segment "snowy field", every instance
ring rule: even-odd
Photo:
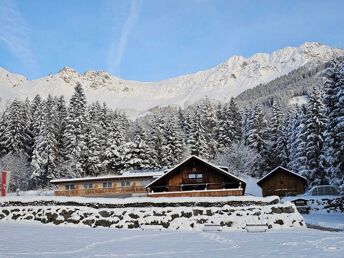
[[[308,229],[298,230],[271,231],[264,233],[230,232],[215,233],[171,231],[161,231],[119,230],[104,228],[86,228],[60,227],[44,225],[1,222],[0,227],[0,257],[158,257],[162,258],[167,257],[295,257],[343,257],[344,249],[344,233],[328,232]]]

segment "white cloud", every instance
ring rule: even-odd
[[[29,73],[33,76],[38,76],[38,66],[34,55],[30,46],[30,31],[28,26],[20,11],[16,5],[14,1],[6,0],[1,0],[0,5],[0,43],[2,42],[10,51],[25,67]]]
[[[117,74],[115,75],[120,76],[122,59],[126,48],[129,36],[136,23],[138,19],[142,3],[142,0],[132,0],[130,4],[130,9],[124,24],[123,25],[120,32],[119,37],[115,37],[111,38],[117,42],[113,42],[110,47],[108,62],[108,70],[112,73]]]

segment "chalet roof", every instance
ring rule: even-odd
[[[165,170],[129,170],[131,171],[126,171],[124,172],[120,175],[108,175],[93,177],[74,178],[66,179],[55,179],[50,181],[50,183],[60,183],[75,182],[86,181],[103,180],[120,179],[141,178],[151,177],[155,178],[159,177],[164,174]]]
[[[193,155],[191,155],[191,156],[180,163],[176,165],[176,166],[169,170],[158,178],[153,181],[146,186],[146,188],[150,187],[153,184],[161,179],[165,177],[172,172],[178,168],[191,159],[194,158],[208,165],[213,168],[219,172],[236,180],[243,183],[243,186],[241,187],[245,188],[246,184],[246,182],[234,175],[226,171],[220,167],[213,164],[197,156]]]
[[[260,179],[257,183],[260,187],[261,185],[261,183],[271,176],[274,173],[280,169],[281,169],[286,172],[292,175],[301,179],[302,180],[308,185],[307,179],[304,177],[292,171],[281,166],[278,166],[266,175]]]

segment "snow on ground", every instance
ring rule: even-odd
[[[344,247],[344,233],[330,232],[306,229],[302,230],[293,230],[271,231],[263,233],[231,232],[209,233],[204,232],[162,231],[119,230],[102,228],[76,228],[16,223],[2,222],[0,226],[0,257],[157,257],[161,258],[170,257],[277,257],[343,257]]]
[[[244,177],[243,176],[243,180],[246,182],[246,186],[245,193],[247,195],[251,195],[260,197],[262,196],[262,192],[260,187],[257,184],[258,179],[248,176]]]

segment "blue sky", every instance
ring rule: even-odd
[[[249,56],[257,52],[270,52],[288,46],[298,46],[307,41],[315,41],[334,46],[344,48],[344,1],[290,0],[281,1],[273,0],[232,1],[228,0],[119,0],[108,1],[94,0],[22,0],[18,1],[0,0],[0,66],[12,72],[19,73],[33,79],[56,72],[66,65],[82,73],[88,70],[105,70],[116,76],[127,79],[145,81],[155,81],[210,68],[226,60],[233,55]]]

